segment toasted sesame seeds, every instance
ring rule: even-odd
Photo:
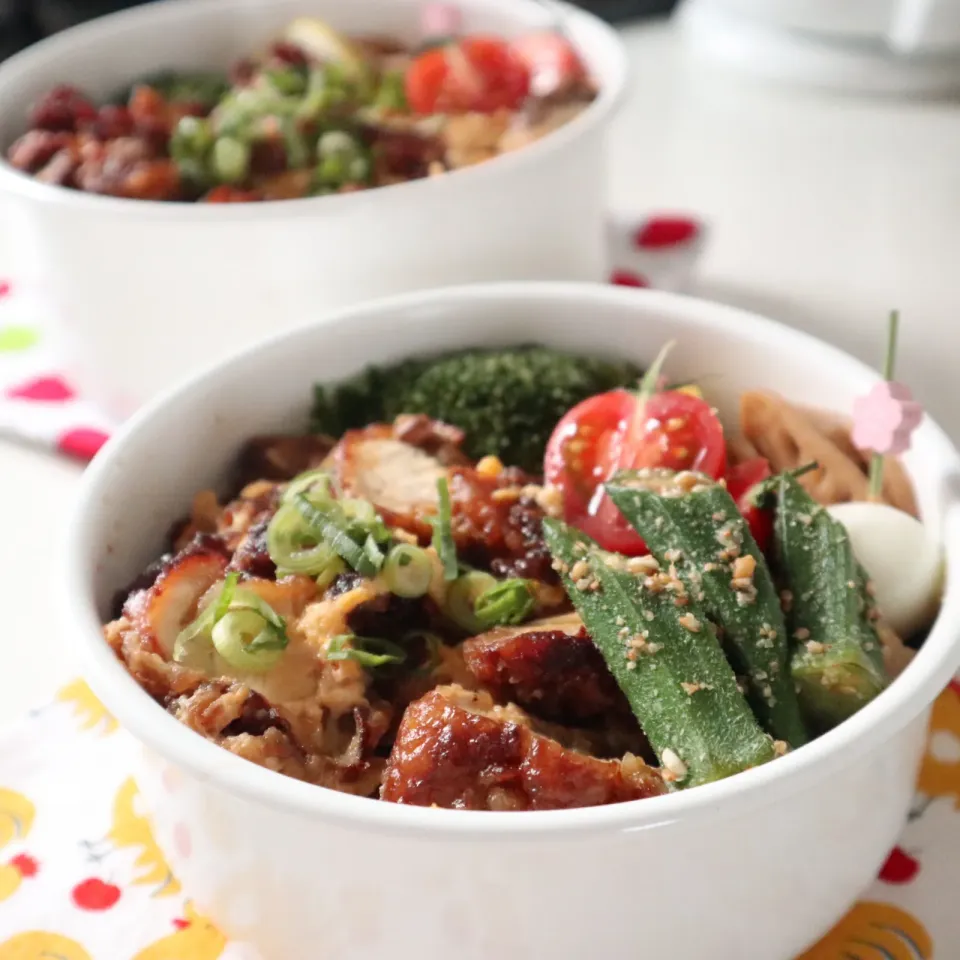
[[[625,623],[625,619],[621,616],[617,616],[615,620],[615,625],[622,627]]]
[[[649,555],[642,557],[632,557],[626,561],[626,570],[630,573],[636,575],[650,575],[659,571],[659,562],[653,557]]]
[[[655,618],[655,614],[650,610],[645,610],[644,613],[644,618],[648,621],[653,621]]]
[[[794,639],[801,641],[807,640],[810,636],[810,630],[802,627],[795,630],[793,634]]]
[[[493,491],[491,495],[491,500],[496,503],[514,502],[520,499],[521,495],[521,489],[517,487],[507,487]]]
[[[553,570],[561,574],[568,574],[570,570],[569,565],[559,558],[554,558],[551,563],[551,566]]]
[[[719,569],[719,565],[712,562],[708,562],[703,565],[703,572],[708,573],[713,572]]]
[[[701,631],[701,622],[691,613],[686,613],[679,618],[680,625],[690,632],[697,633]]]
[[[633,671],[636,670],[637,665],[635,661],[628,661],[625,668],[629,671]]]
[[[804,645],[807,652],[813,655],[817,655],[825,653],[828,648],[826,644],[816,641],[811,640]]]
[[[725,514],[721,511],[717,511],[712,514],[712,521],[719,523],[723,523],[727,519]]]
[[[664,557],[668,563],[673,564],[680,560],[682,556],[682,552],[677,549],[671,549],[664,552]],[[671,568],[671,575],[676,575],[675,569]]]
[[[804,513],[800,514],[797,514],[797,520],[805,526],[811,525],[813,521],[813,517],[809,514]]]
[[[852,590],[856,588],[856,583],[852,580],[848,580],[846,583],[847,588]]]
[[[664,768],[680,780],[688,774],[688,767],[675,751],[668,747],[664,749],[661,755],[661,762]]]
[[[571,578],[575,580],[580,580],[589,575],[590,569],[589,564],[583,559],[576,561],[570,571]]]
[[[754,557],[748,554],[735,560],[732,572],[734,580],[744,579],[748,581],[752,579],[757,565]]]
[[[681,682],[681,687],[688,696],[691,696],[698,692],[712,689],[711,685],[700,682]]]
[[[788,744],[782,740],[775,740],[773,743],[774,752],[776,756],[781,757],[785,755],[789,750]]]
[[[688,492],[692,491],[700,482],[700,478],[695,473],[688,471],[682,471],[677,473],[674,479],[674,483],[682,490]]]
[[[665,424],[666,431],[671,432],[675,432],[683,428],[686,424],[685,418],[678,417],[668,418]]]

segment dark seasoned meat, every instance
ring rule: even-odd
[[[394,435],[397,439],[416,447],[436,458],[443,466],[466,465],[471,462],[461,449],[465,436],[464,431],[457,427],[432,419],[424,414],[401,414],[394,420],[393,427]]]
[[[388,592],[381,592],[369,600],[356,606],[347,616],[347,624],[351,632],[358,636],[377,637],[396,641],[408,632],[426,627],[429,622],[428,601],[422,598],[407,599]]]
[[[238,463],[238,487],[243,487],[257,480],[287,481],[301,473],[319,467],[335,444],[331,438],[319,435],[291,436],[262,435],[248,441],[241,452]]]
[[[465,641],[462,646],[465,664],[480,684],[501,701],[512,701],[546,719],[567,723],[595,720],[612,714],[630,716],[629,705],[576,614],[568,614],[513,627],[501,627]]]
[[[162,566],[161,571],[149,588],[133,592],[124,604],[123,613],[131,622],[142,639],[167,660],[171,657],[175,641],[181,629],[194,618],[198,603],[209,588],[225,575],[229,556],[220,537],[208,535],[200,535]]]
[[[375,182],[386,185],[426,177],[434,164],[442,164],[446,149],[443,141],[439,137],[422,135],[413,131],[368,126],[359,130],[373,153],[373,178]]]
[[[390,802],[461,809],[490,810],[556,809],[600,805],[639,799],[663,793],[666,789],[658,773],[632,756],[621,761],[598,759],[567,748],[556,741],[536,733],[519,709],[495,707],[489,695],[441,686],[407,708],[385,772],[381,798]]]
[[[267,546],[267,532],[273,512],[267,512],[252,524],[237,546],[230,564],[230,568],[260,578],[273,578],[276,574],[276,566],[270,557]]]

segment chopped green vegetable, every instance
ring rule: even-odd
[[[143,76],[123,93],[121,102],[126,103],[137,86],[149,86],[156,90],[169,102],[196,104],[207,110],[211,109],[226,95],[230,88],[228,78],[222,73],[199,71],[183,71],[165,70]]]
[[[784,474],[780,480],[775,526],[778,562],[788,590],[786,618],[791,638],[796,644],[790,667],[801,705],[811,724],[826,730],[846,719],[879,694],[887,684],[881,644],[873,621],[877,615],[867,589],[867,576],[855,559],[846,529],[805,491],[794,477]]]
[[[281,505],[271,519],[267,529],[267,548],[269,556],[280,571],[316,576],[323,574],[339,557],[333,548],[311,528],[307,527],[300,512],[294,504],[287,503]]]
[[[368,533],[363,541],[359,542],[354,538],[355,528],[351,528],[350,519],[339,504],[331,499],[322,504],[317,497],[313,503],[306,494],[300,493],[293,498],[293,503],[306,523],[306,530],[314,536],[325,541],[346,563],[363,576],[375,577],[379,571],[384,558],[375,541],[373,535]]]
[[[287,96],[301,96],[306,93],[308,76],[306,68],[298,65],[289,65],[281,69],[266,70],[263,75],[268,83],[275,88],[280,95]]]
[[[405,598],[416,598],[424,595],[429,589],[433,574],[433,565],[426,551],[415,545],[402,543],[392,547],[387,555],[382,572],[385,583],[392,593]]]
[[[212,669],[214,649],[231,667],[248,672],[265,672],[275,666],[289,643],[284,619],[254,592],[237,586],[238,574],[232,571],[225,579],[221,589],[195,620],[181,631],[177,638],[173,653],[174,661],[199,670]]]
[[[368,181],[372,168],[369,152],[359,139],[343,130],[329,130],[321,135],[317,144],[318,164],[315,171],[315,179],[318,186],[336,189],[346,183],[362,183]]]
[[[445,601],[445,611],[452,621],[468,633],[475,634],[485,630],[487,625],[478,618],[476,611],[477,602],[482,596],[498,586],[498,581],[490,574],[482,571],[470,570],[457,578],[448,588]]]
[[[384,666],[402,663],[406,658],[406,652],[398,645],[380,638],[361,637],[351,634],[333,636],[328,643],[325,656],[328,661],[339,661],[352,660],[369,670]]]
[[[684,788],[723,778],[773,759],[777,752],[771,738],[762,731],[737,685],[736,678],[723,653],[714,628],[696,599],[688,595],[681,581],[651,567],[645,558],[628,559],[605,551],[587,537],[562,522],[549,518],[544,521],[544,536],[562,576],[564,585],[594,642],[628,700],[642,728],[658,756],[666,779]]]
[[[212,149],[211,158],[212,171],[217,179],[223,183],[236,184],[245,180],[249,173],[251,156],[251,150],[249,145],[243,141],[232,137],[222,136],[215,141]]]
[[[432,518],[433,530],[432,544],[437,553],[443,567],[444,579],[448,581],[455,580],[459,574],[455,543],[452,532],[452,513],[448,482],[446,477],[441,477],[437,479],[438,502],[438,511],[436,517]]]
[[[389,368],[370,368],[350,382],[331,389],[316,388],[312,427],[318,432],[340,435],[344,430],[377,421],[392,421],[399,413],[422,413],[462,428],[466,433],[465,452],[475,459],[495,453],[504,462],[540,474],[545,446],[558,420],[574,405],[593,395],[635,382],[641,373],[635,365],[575,356],[543,347],[529,346],[502,350],[469,350],[426,360],[411,360]]]
[[[605,488],[616,506],[643,539],[663,570],[675,569],[688,592],[702,603],[708,616],[722,628],[725,648],[736,674],[746,678],[748,700],[755,714],[771,734],[797,748],[808,740],[790,675],[788,639],[778,593],[764,558],[729,492],[708,476],[657,468],[618,474]]]
[[[214,136],[208,120],[190,116],[180,118],[171,136],[169,147],[171,157],[175,162],[182,177],[201,188],[212,182],[210,166],[210,153],[214,143]]]
[[[405,74],[399,71],[388,71],[382,76],[375,100],[374,105],[383,110],[391,112],[407,112],[408,106],[405,89]]]
[[[474,615],[481,625],[486,628],[502,625],[523,623],[530,616],[536,606],[531,581],[520,578],[512,578],[498,583],[488,589],[477,598],[474,604]]]

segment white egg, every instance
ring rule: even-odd
[[[867,572],[874,585],[876,603],[887,622],[902,637],[908,637],[929,624],[935,614],[941,598],[943,565],[941,545],[935,536],[914,517],[887,504],[862,502],[835,505],[828,508],[830,514],[844,525],[848,532],[855,555]]]

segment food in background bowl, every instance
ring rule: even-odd
[[[443,38],[431,37],[416,50],[390,39],[345,36],[319,19],[297,18],[265,51],[238,61],[227,74],[167,71],[142,78],[113,102],[97,106],[80,89],[64,84],[48,92],[32,109],[29,129],[8,148],[8,162],[39,180],[88,192],[141,200],[231,202],[297,199],[396,184],[480,163],[529,144],[577,117],[597,95],[577,52],[560,33],[541,32],[510,40],[490,35],[454,35],[459,26],[455,8],[447,9]]]
[[[254,438],[242,452],[236,494],[222,506],[213,490],[200,492],[166,555],[127,591],[105,637],[136,680],[183,724],[241,757],[317,785],[403,804],[482,810],[542,810],[618,803],[712,782],[776,759],[849,718],[878,695],[909,660],[910,652],[881,616],[889,600],[910,639],[917,638],[937,608],[939,546],[920,534],[916,562],[928,573],[905,591],[876,592],[869,570],[891,565],[883,544],[856,557],[846,528],[825,508],[866,496],[865,462],[840,423],[818,428],[817,418],[772,394],[744,393],[733,441],[695,383],[659,388],[661,356],[641,380],[634,366],[531,347],[409,360],[315,392],[312,435]],[[888,462],[888,510],[908,518],[915,510],[909,483],[895,461]],[[803,441],[818,449],[818,461],[798,464]],[[769,412],[762,431],[756,429],[758,405]]]

